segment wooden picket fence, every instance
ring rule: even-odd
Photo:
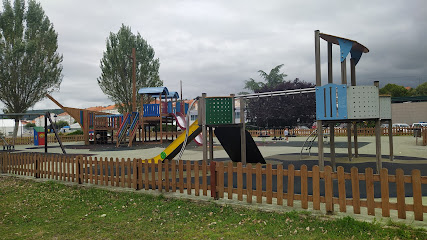
[[[84,141],[84,135],[60,135],[61,141],[64,142],[71,142]],[[34,144],[34,138],[32,137],[17,137],[15,141],[15,145],[29,145]],[[55,136],[53,135],[49,135],[47,139],[48,139],[48,143],[57,143],[57,140]],[[11,137],[4,138],[8,144],[12,144],[13,142],[13,138]],[[0,146],[4,145],[4,143],[2,140],[0,143]]]
[[[354,214],[361,214],[361,208],[366,208],[369,215],[375,216],[375,209],[381,209],[383,217],[390,217],[390,210],[397,210],[398,218],[406,219],[406,212],[413,212],[415,220],[423,221],[423,214],[427,212],[427,206],[422,203],[422,190],[427,182],[427,176],[421,176],[420,170],[413,170],[411,175],[404,175],[403,169],[397,169],[395,175],[389,175],[387,169],[381,169],[380,174],[374,174],[373,168],[368,168],[362,173],[354,166],[349,173],[344,172],[344,168],[338,167],[337,172],[333,172],[331,166],[326,166],[324,171],[320,171],[319,167],[314,165],[310,172],[306,165],[302,165],[300,170],[296,170],[293,165],[288,165],[286,170],[282,165],[260,164],[243,166],[239,163],[212,162],[210,165],[203,161],[167,161],[155,163],[148,160],[117,158],[104,158],[62,155],[27,154],[3,153],[1,157],[1,171],[5,173],[74,182],[81,184],[86,183],[107,186],[150,190],[156,190],[160,192],[178,192],[198,196],[203,195],[208,197],[208,189],[214,199],[223,198],[234,199],[251,203],[255,198],[256,203],[274,204],[281,205],[285,204],[292,207],[297,200],[303,209],[308,209],[311,202],[313,210],[321,210],[321,204],[327,212],[333,212],[335,204],[341,212],[347,212],[347,206],[352,206]],[[390,201],[390,193],[393,189],[396,193],[396,202]],[[375,196],[374,186],[380,187],[380,197]],[[409,193],[405,189],[409,184],[413,191]],[[414,203],[407,203],[411,197]]]
[[[265,130],[248,130],[252,137],[264,136],[277,137],[282,136],[283,138],[284,133],[284,129],[267,129]],[[414,136],[414,128],[394,127],[392,130],[392,134],[395,136]],[[290,135],[301,136],[308,136],[316,129],[298,129],[290,129],[289,132]],[[357,136],[375,136],[375,128],[357,128]],[[335,136],[347,136],[347,128],[335,128],[334,130]],[[381,128],[381,136],[388,136],[388,128]],[[324,131],[325,134],[329,134],[329,128],[325,128]],[[427,132],[427,128],[424,127],[422,130],[423,132]],[[355,133],[352,127],[352,135]]]

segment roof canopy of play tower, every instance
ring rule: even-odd
[[[138,93],[142,95],[142,94],[149,95],[152,97],[159,98],[161,94],[162,99],[163,98],[166,97],[172,99],[170,98],[174,98],[178,99],[179,97],[179,96],[178,92],[171,92],[166,88],[168,87],[149,87],[147,88],[143,88],[139,89]]]

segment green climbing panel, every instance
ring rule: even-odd
[[[233,122],[233,113],[234,111],[232,102],[234,98],[228,97],[214,97],[210,98],[206,98],[206,124],[210,125],[225,124],[232,124]]]

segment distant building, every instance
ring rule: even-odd
[[[13,132],[15,125],[15,120],[13,119],[0,119],[0,131],[4,136],[9,137],[13,136]],[[23,127],[24,126],[21,121],[19,123],[17,136],[21,136],[24,130]]]
[[[413,123],[423,122],[427,122],[427,96],[418,96],[414,97],[392,97],[392,119],[393,123],[405,123],[410,125]]]

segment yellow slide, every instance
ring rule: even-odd
[[[186,131],[185,131],[179,135],[177,139],[172,142],[168,147],[157,156],[153,158],[154,162],[157,163],[158,161],[162,161],[165,159],[173,159],[180,151],[186,136]],[[202,130],[202,128],[198,125],[198,121],[197,120],[192,124],[191,124],[189,128],[189,132],[187,142],[187,144],[197,136]]]

